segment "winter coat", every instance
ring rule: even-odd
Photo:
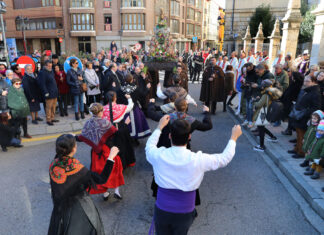
[[[309,147],[309,149],[307,153],[306,154],[305,159],[308,160],[312,160],[317,159],[324,158],[324,137],[323,137],[319,139],[315,138]]]
[[[234,89],[234,85],[233,87],[234,81],[234,77],[235,75],[233,71],[226,71],[225,74],[225,78],[224,87],[225,95],[228,96]]]
[[[242,88],[244,89],[244,97],[247,98],[251,98],[255,92],[257,90],[254,88],[252,88],[251,84],[253,83],[257,83],[259,78],[255,71],[255,68],[251,69],[253,70],[247,71],[247,75],[245,79],[245,83]]]
[[[306,130],[307,128],[307,123],[310,118],[312,113],[315,111],[320,109],[321,107],[320,89],[318,85],[315,85],[301,90],[298,96],[295,106],[296,110],[301,111],[301,110],[305,110],[305,115],[299,120],[291,119],[293,127],[302,129]]]
[[[59,92],[59,94],[68,94],[69,92],[69,85],[67,84],[66,75],[64,71],[60,71],[57,73],[55,73],[55,78]],[[64,79],[62,80],[61,81],[61,76]]]
[[[288,117],[288,116],[291,111],[293,103],[292,102],[297,100],[298,95],[300,92],[303,82],[302,80],[292,80],[288,87],[284,92],[280,100],[283,104],[284,106],[284,110],[283,117],[284,119]]]
[[[268,107],[271,105],[272,101],[277,100],[281,97],[282,93],[278,88],[273,87],[269,87],[262,91],[262,95],[259,101],[258,101],[254,104],[255,108],[255,111],[253,115],[253,122],[256,121],[260,111],[263,107],[265,107],[267,112]]]
[[[265,79],[273,80],[274,78],[273,74],[268,70],[266,70],[262,76],[258,76],[258,78],[257,82],[258,86],[255,90],[254,93],[254,97],[261,96],[262,87],[261,86],[262,81],[267,80]]]
[[[40,102],[42,101],[42,96],[38,81],[37,82],[37,77],[33,77],[25,73],[25,74],[22,80],[22,83],[25,95],[29,104],[33,100]]]
[[[8,106],[9,108],[13,119],[18,118],[24,118],[26,117],[30,114],[30,110],[29,105],[24,92],[23,88],[15,89],[17,88],[11,87],[9,88],[8,97]]]
[[[303,140],[303,144],[302,149],[305,153],[310,149],[311,145],[313,142],[316,136],[316,134],[317,126],[312,125],[310,126],[309,126],[304,136]]]
[[[37,81],[42,93],[43,98],[48,99],[53,99],[58,97],[58,90],[55,79],[53,71],[49,71],[45,68],[43,69],[42,69],[38,75]]]
[[[84,76],[87,82],[88,87],[87,94],[88,95],[96,95],[100,94],[99,83],[99,79],[94,69],[86,69],[84,73]]]
[[[8,91],[10,86],[8,84],[4,79],[0,79],[0,113],[3,112],[8,111],[8,107],[7,96],[2,96],[2,92],[4,91]]]
[[[195,55],[193,59],[194,65],[194,69],[195,71],[199,71],[200,72],[202,70],[204,61],[203,57]]]
[[[224,82],[225,76],[223,70],[218,66],[209,65],[205,70],[203,74],[202,87],[201,85],[200,101],[206,102],[213,101],[219,102],[223,102],[225,97],[224,86]],[[215,76],[212,81],[209,81],[209,78],[214,74]]]
[[[283,70],[282,71],[280,74],[276,75],[275,76],[276,87],[283,91],[284,91],[288,88],[289,84],[289,77],[287,72]]]
[[[67,83],[69,85],[70,93],[73,95],[80,95],[82,93],[80,87],[81,87],[81,83],[83,83],[83,81],[80,81],[78,78],[78,76],[81,76],[82,78],[82,73],[83,73],[81,69],[79,67],[76,72],[75,70],[71,68],[72,69],[68,70],[66,77]]]

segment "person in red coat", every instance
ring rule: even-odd
[[[91,147],[91,171],[99,173],[104,169],[107,160],[109,156],[111,150],[108,144],[109,142],[117,132],[117,128],[115,128],[109,120],[103,119],[103,106],[99,103],[94,103],[90,105],[90,110],[93,116],[86,122],[82,130],[82,133],[76,138],[80,141],[85,143]],[[109,194],[108,189],[115,189],[114,198],[121,200],[122,198],[119,191],[119,187],[125,184],[123,174],[123,167],[121,159],[119,155],[114,158],[114,165],[111,173],[106,183],[96,186],[96,188],[91,188],[90,194],[103,194],[105,201],[108,200]]]
[[[65,72],[64,71],[60,69],[60,65],[58,64],[57,63],[54,67],[55,78],[59,92],[58,102],[59,106],[60,115],[61,117],[66,116],[68,116],[67,107],[68,103],[69,87],[67,83],[66,76]]]

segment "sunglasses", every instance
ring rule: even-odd
[[[19,82],[16,82],[15,85],[21,85],[23,83]]]
[[[77,61],[75,64],[79,64]]]

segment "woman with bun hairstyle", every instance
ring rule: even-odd
[[[111,148],[114,144],[112,139],[115,134],[117,130],[109,120],[103,119],[103,106],[99,103],[93,103],[90,107],[90,112],[92,113],[92,117],[86,122],[82,130],[82,134],[76,138],[81,141],[85,143],[91,147],[91,170],[95,172],[100,173],[104,168],[110,153]],[[100,185],[90,190],[90,194],[103,194],[105,202],[107,200],[110,194],[108,190],[111,189],[115,189],[114,197],[119,200],[122,199],[119,191],[119,187],[125,184],[123,174],[123,167],[122,162],[120,156],[115,157],[115,163],[110,176],[107,181]]]
[[[51,217],[48,233],[48,235],[54,235],[63,234],[68,235],[77,234],[90,235],[94,234],[99,235],[104,235],[104,228],[98,211],[88,193],[90,189],[94,188],[98,185],[105,183],[109,177],[114,165],[114,160],[120,150],[116,147],[111,148],[108,158],[102,171],[98,173],[89,170],[74,157],[77,151],[77,146],[75,137],[70,134],[63,134],[56,141],[56,154],[55,158],[50,165],[49,170],[52,198],[54,206]]]

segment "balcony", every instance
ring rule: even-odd
[[[104,27],[104,31],[112,31],[112,24],[105,24]]]

